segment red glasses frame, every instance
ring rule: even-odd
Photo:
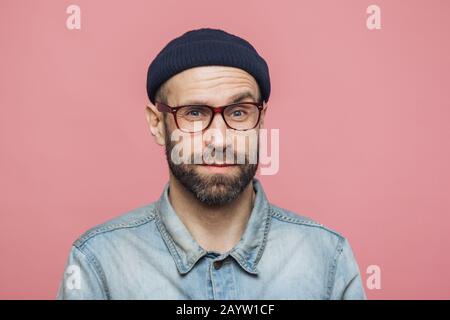
[[[192,132],[183,130],[179,127],[176,114],[178,110],[184,107],[206,107],[212,110],[212,114],[211,119],[207,126],[203,129],[201,131],[208,129],[212,122],[216,113],[220,113],[225,124],[231,129],[239,131],[245,131],[253,129],[259,124],[260,120],[261,112],[264,108],[265,104],[264,101],[260,102],[240,102],[234,103],[227,105],[222,106],[214,107],[208,105],[200,104],[193,104],[185,105],[174,107],[168,105],[161,102],[156,101],[155,104],[158,111],[163,112],[170,113],[173,115],[177,128],[185,132],[194,133]],[[256,106],[258,109],[258,117],[256,123],[252,128],[244,129],[236,129],[230,126],[225,119],[224,112],[225,108],[232,106],[239,105],[242,104],[250,104]]]

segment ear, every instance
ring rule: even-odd
[[[165,127],[163,115],[162,113],[158,111],[156,107],[149,101],[145,109],[146,113],[146,117],[148,124],[151,133],[155,138],[156,143],[162,146],[166,145],[165,144]]]
[[[263,105],[263,109],[261,110],[260,121],[259,127],[262,128],[264,127],[264,122],[266,111],[268,106],[266,102],[264,102]]]

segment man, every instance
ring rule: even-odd
[[[147,79],[147,90],[150,102],[145,111],[151,133],[158,144],[165,147],[170,176],[159,200],[134,210],[90,230],[74,242],[58,293],[58,299],[366,299],[358,267],[348,242],[343,236],[311,220],[269,203],[260,182],[255,176],[258,164],[259,143],[255,144],[250,142],[262,129],[270,91],[269,71],[266,62],[246,40],[217,29],[204,28],[190,31],[168,43],[150,64]],[[245,143],[236,143],[242,137]]]

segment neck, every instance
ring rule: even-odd
[[[244,232],[252,210],[255,196],[252,181],[234,201],[220,207],[211,207],[202,203],[190,192],[184,188],[184,186],[170,173],[169,188],[169,199],[173,208],[180,219],[187,228],[193,237],[204,250],[224,253],[232,249],[240,240]]]

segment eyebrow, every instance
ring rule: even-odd
[[[231,97],[229,104],[237,103],[242,101],[248,98],[252,98],[252,100],[256,101],[256,100],[253,94],[249,91],[245,91],[237,94]],[[208,105],[207,101],[203,100],[189,100],[182,104],[179,105]]]

